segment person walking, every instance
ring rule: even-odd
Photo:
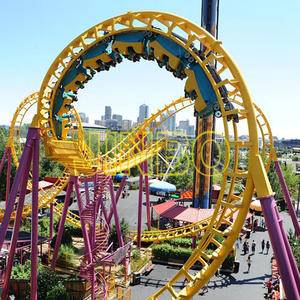
[[[265,241],[263,238],[261,242],[261,246],[262,252],[260,253],[264,253],[265,245]]]
[[[251,249],[253,256],[255,253],[256,244],[254,240],[253,240],[251,245]]]
[[[247,245],[245,240],[242,247],[243,247],[243,254],[246,255],[247,251]]]
[[[266,254],[267,256],[270,248],[270,243],[268,240],[266,243]]]
[[[247,273],[251,272],[250,271],[251,265],[252,264],[251,255],[249,255],[247,259],[247,263],[248,267]]]

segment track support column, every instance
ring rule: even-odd
[[[272,195],[267,197],[260,198],[263,211],[270,238],[274,252],[276,260],[278,264],[280,275],[282,279],[284,290],[288,300],[299,300],[300,298],[298,288],[289,257],[288,253],[280,226],[276,211],[277,209],[275,201]]]
[[[291,217],[296,235],[299,236],[300,234],[300,228],[298,220],[296,215],[295,210],[293,206],[291,197],[281,168],[280,163],[277,159],[276,161],[274,161],[275,168],[277,175],[278,176],[280,185],[283,192],[285,201],[288,207],[289,213]]]

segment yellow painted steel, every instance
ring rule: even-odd
[[[218,102],[222,114],[225,137],[229,142],[232,154],[229,167],[225,169],[220,193],[213,216],[205,226],[201,227],[203,234],[201,240],[189,259],[178,272],[166,285],[148,299],[156,299],[163,295],[173,299],[189,299],[202,287],[216,271],[230,251],[244,223],[249,207],[252,195],[255,187],[259,197],[267,196],[272,193],[259,149],[256,111],[241,73],[228,54],[217,40],[199,26],[183,18],[170,14],[158,12],[131,12],[120,16],[112,18],[94,26],[79,36],[68,45],[55,60],[44,78],[39,94],[37,113],[40,127],[44,135],[44,141],[47,154],[52,158],[64,164],[73,175],[88,175],[94,172],[96,167],[100,167],[107,157],[95,160],[82,138],[67,140],[65,135],[62,140],[56,136],[51,114],[56,93],[62,78],[70,68],[73,62],[84,52],[100,41],[117,33],[133,30],[146,30],[163,35],[181,45],[194,59],[201,67],[213,88],[218,98]],[[231,110],[225,110],[219,87],[226,87],[229,96],[235,98],[235,108]],[[248,137],[248,141],[240,141],[239,125],[227,117],[234,114],[245,122]],[[218,63],[217,73],[221,76],[222,81],[216,82],[209,70],[208,62],[213,60]],[[249,156],[246,168],[241,168],[239,160],[239,152],[247,146]],[[239,199],[234,194],[235,185],[244,177],[246,181],[244,191]],[[194,104],[197,110],[202,110],[206,106],[201,96],[201,91],[195,89],[197,96]],[[128,140],[129,144],[127,152],[138,148],[141,138],[137,137]],[[191,45],[203,45],[205,49],[202,60],[191,48]],[[190,270],[195,263],[200,263],[202,269],[194,275]],[[140,153],[140,158],[135,160],[135,164],[149,158],[149,154]],[[176,282],[186,278],[186,283],[184,287],[175,289]],[[186,84],[188,89],[194,84],[192,76],[187,72],[188,78]],[[113,153],[113,159],[117,160],[116,167],[121,165],[122,159],[118,158],[117,153]],[[161,49],[153,44],[155,56],[159,57]],[[208,254],[207,250],[213,243],[216,247],[212,254]],[[186,42],[179,38],[177,34],[178,30],[185,35]],[[222,232],[220,227],[224,223],[228,225],[227,229]],[[78,80],[83,82],[87,78],[82,75]],[[222,243],[218,242],[219,235],[225,239]],[[176,65],[177,61],[171,58],[171,64]],[[69,87],[76,91],[79,85]],[[123,158],[127,157],[124,151],[120,153]],[[142,136],[142,140],[147,133],[147,129]],[[235,213],[237,218],[232,218]],[[154,145],[154,149],[160,148]],[[191,226],[190,235],[193,230]],[[118,151],[118,147],[113,151]]]

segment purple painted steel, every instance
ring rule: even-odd
[[[70,196],[73,189],[74,182],[73,182],[72,178],[70,178],[67,188],[65,197],[63,209],[61,217],[59,223],[56,241],[55,242],[55,246],[53,251],[53,255],[51,265],[51,266],[54,270],[58,256],[59,249],[61,242],[63,232],[66,218],[69,205],[70,201]]]
[[[124,175],[123,178],[121,180],[120,185],[115,197],[116,203],[117,204],[119,200],[123,189],[126,183],[126,178]],[[113,215],[113,209],[111,206],[110,212],[108,218],[108,224],[109,226]]]
[[[49,237],[52,241],[53,235],[54,224],[53,215],[53,203],[50,203],[50,223],[49,228],[50,226],[49,231]]]
[[[4,166],[5,161],[7,157],[7,146],[4,150],[3,156],[2,156],[0,164],[0,175]]]
[[[10,192],[11,173],[12,163],[12,156],[11,149],[9,146],[7,156],[7,166],[6,183],[6,195],[5,200],[6,206],[7,206],[9,194]]]
[[[277,160],[274,162],[275,166],[275,170],[276,170],[280,185],[283,192],[285,201],[288,207],[289,213],[291,217],[296,235],[299,236],[300,236],[300,226],[294,209],[289,191],[281,168],[278,160]]]
[[[92,263],[93,259],[92,254],[92,247],[88,232],[86,226],[86,225],[82,217],[82,213],[84,208],[81,197],[79,186],[78,178],[72,176],[71,178],[74,182],[75,189],[76,193],[79,211],[80,219],[81,226],[84,240],[85,249],[85,253],[88,257],[89,263]],[[91,283],[92,284],[92,288],[91,289],[92,295],[91,299],[93,300],[96,298],[95,291],[95,283],[96,285],[95,278],[95,271],[93,267],[92,267],[90,271],[93,275],[92,274],[93,279]]]
[[[149,185],[148,168],[148,161],[146,161],[142,164],[144,164],[144,175],[145,188],[146,200],[146,206],[147,224],[148,230],[152,229],[151,228],[151,219],[150,204],[150,200]]]
[[[279,214],[277,207],[275,207],[275,211],[277,216],[278,221],[279,219],[279,224],[281,231],[282,236],[284,240],[286,250],[287,250],[288,255],[291,267],[292,267],[293,273],[298,289],[298,293],[300,294],[300,274],[297,265],[296,261],[293,254],[286,234],[284,230],[283,223],[283,221]]]
[[[24,179],[21,185],[20,194],[18,202],[16,215],[14,223],[13,231],[10,246],[7,265],[6,265],[4,285],[2,291],[1,298],[2,300],[6,300],[8,296],[9,290],[9,284],[14,257],[15,252],[17,244],[19,231],[22,218],[22,214],[24,203],[25,196],[26,194],[30,168],[31,163],[31,159],[28,159],[26,163],[26,168],[24,174]],[[32,153],[30,153],[31,157]]]
[[[90,198],[89,194],[88,185],[87,179],[84,179],[85,194],[86,198],[86,204],[89,204],[90,202]]]
[[[80,192],[79,187],[78,178],[76,177],[71,177],[71,179],[74,183],[77,199],[79,211],[81,227],[82,229],[84,241],[86,249],[86,253],[89,254],[90,263],[92,260],[92,251],[87,229],[85,225],[85,223],[82,217],[82,212],[84,208],[82,201]]]
[[[288,300],[299,300],[300,297],[292,269],[282,233],[276,212],[276,204],[273,196],[268,196],[260,199],[262,208],[269,234],[275,256],[284,288],[284,290]]]
[[[110,178],[108,183],[110,192],[112,205],[114,218],[115,222],[116,230],[119,243],[119,246],[122,247],[124,246],[124,243],[121,231],[121,228],[118,213],[117,211],[116,200],[115,196],[113,183],[112,178]]]
[[[141,243],[142,225],[142,210],[143,192],[143,176],[142,174],[144,170],[143,169],[143,164],[141,164],[141,167],[142,171],[139,176],[139,188],[138,205],[138,217],[137,234],[137,247],[139,248],[141,247]]]
[[[31,159],[31,150],[33,141],[32,139],[34,136],[34,131],[32,131],[32,128],[29,128],[27,136],[26,143],[21,156],[20,163],[15,176],[11,189],[9,196],[7,205],[1,225],[0,230],[0,249],[2,248],[5,237],[11,216],[12,212],[14,208],[15,201],[19,187],[24,178],[25,171],[26,167],[26,162]]]
[[[35,135],[33,138],[33,143],[32,166],[32,204],[31,227],[31,269],[30,292],[30,300],[37,300],[37,291],[38,261],[38,207],[39,201],[38,197],[39,189],[39,150],[40,128],[33,128]]]

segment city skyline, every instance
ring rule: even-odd
[[[97,113],[97,115],[102,117],[96,119],[92,119],[89,115],[82,111],[78,112],[82,122],[92,124],[114,128],[112,129],[122,128],[122,130],[129,130],[137,124],[139,124],[143,122],[145,118],[147,118],[151,115],[150,110],[150,106],[145,104],[139,105],[139,109],[138,114],[136,118],[130,119],[125,115],[115,113],[112,107],[108,105],[104,105],[104,115],[101,115],[101,113]],[[193,124],[190,124],[190,119],[182,119],[176,120],[176,114],[172,114],[175,112],[171,111],[172,116],[170,117],[160,126],[161,130],[173,131],[178,130],[184,130],[187,134],[192,135],[191,133],[194,132],[195,128]],[[181,123],[185,125],[180,126]],[[108,126],[106,126],[106,121],[107,123]]]
[[[253,99],[262,109],[268,118],[274,135],[287,138],[300,138],[300,123],[298,115],[299,105],[298,94],[295,88],[297,84],[299,60],[295,59],[293,54],[300,50],[300,42],[295,38],[300,21],[297,14],[300,8],[300,1],[276,2],[275,6],[263,1],[255,0],[251,2],[254,7],[260,7],[255,12],[255,23],[247,2],[242,1],[231,3],[222,1],[220,5],[219,39],[242,72]],[[72,39],[91,26],[101,21],[129,10],[156,10],[167,11],[184,17],[198,24],[200,23],[201,1],[190,0],[189,5],[178,2],[149,1],[143,4],[138,1],[124,2],[122,7],[112,2],[102,11],[100,2],[91,1],[83,16],[72,1],[67,0],[60,3],[61,9],[69,12],[64,18],[53,23],[53,18],[42,13],[48,9],[47,2],[30,0],[26,3],[4,2],[0,12],[2,28],[10,28],[18,33],[18,39],[13,38],[11,31],[3,31],[3,38],[10,46],[0,48],[1,65],[0,78],[2,85],[2,107],[0,117],[0,124],[10,124],[14,110],[24,98],[34,91],[38,91],[45,74],[53,60]],[[118,107],[119,114],[125,111],[129,118],[133,119],[132,115],[136,115],[139,100],[145,102],[155,109],[183,95],[184,81],[176,80],[167,72],[158,68],[155,64],[142,61],[138,63],[125,61],[116,68],[98,76],[84,90],[79,92],[80,99],[77,110],[86,112],[91,119],[100,119],[93,112],[99,101],[105,102],[110,101],[111,105]],[[277,34],[285,38],[285,43],[278,43]],[[23,59],[16,61],[19,54],[21,44]],[[28,43],[28,32],[31,32],[31,43]],[[193,113],[184,117],[193,120]],[[278,59],[284,53],[284,59]]]

